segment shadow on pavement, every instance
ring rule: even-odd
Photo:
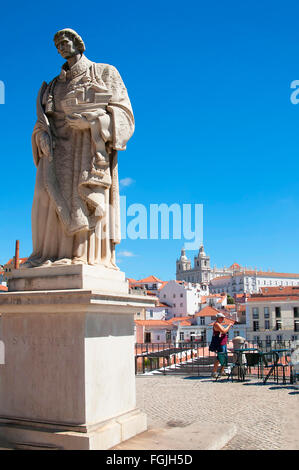
[[[201,376],[186,376],[181,378],[184,380],[198,380],[207,381],[211,382],[216,380],[212,379],[210,378],[212,377]]]
[[[279,385],[277,386],[269,387],[270,390],[279,390],[283,389],[292,390],[298,391],[298,390],[295,386],[289,385],[290,386],[286,385],[283,385],[279,386]]]

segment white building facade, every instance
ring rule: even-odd
[[[236,294],[240,294],[245,293],[249,294],[258,293],[262,287],[272,287],[299,286],[299,274],[278,273],[271,271],[266,272],[262,271],[244,270],[245,271],[234,272],[233,274],[215,278],[210,281],[210,293],[220,293],[225,292],[233,297]]]
[[[264,341],[270,344],[273,340],[277,342],[294,341],[299,340],[299,294],[295,295],[272,295],[259,295],[253,296],[246,301],[246,315],[247,335],[246,339],[253,342]]]
[[[201,299],[203,295],[200,285],[192,285],[191,283],[187,283],[183,282],[181,283],[174,280],[171,280],[162,287],[159,292],[159,296],[160,302],[168,304],[171,309],[167,318],[175,317],[176,316],[193,315],[200,309]]]

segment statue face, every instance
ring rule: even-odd
[[[79,53],[79,52],[75,45],[73,40],[65,36],[61,38],[61,40],[56,44],[57,49],[60,54],[64,59],[68,59]]]

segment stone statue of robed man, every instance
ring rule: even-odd
[[[72,29],[64,29],[55,33],[54,40],[57,50],[67,62],[62,67],[60,74],[48,84],[44,82],[39,92],[37,102],[37,120],[32,137],[33,156],[37,167],[36,184],[32,212],[32,226],[33,252],[24,267],[76,264],[102,265],[115,268],[115,245],[120,242],[120,220],[117,151],[126,149],[126,144],[134,132],[134,117],[126,88],[117,70],[111,65],[93,63],[84,56],[85,45],[81,37]]]

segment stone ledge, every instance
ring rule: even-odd
[[[0,294],[0,299],[1,313],[31,313],[38,307],[40,313],[59,313],[59,307],[63,308],[63,313],[71,312],[71,313],[83,311],[90,312],[98,311],[100,305],[103,311],[110,313],[133,313],[141,308],[151,307],[155,307],[155,300],[148,296],[131,294],[119,294],[94,290],[80,289],[69,289],[67,290],[34,291],[14,292],[4,292]]]
[[[128,440],[112,448],[112,450],[221,450],[237,433],[237,427],[233,424],[208,424],[201,422],[196,422],[188,426],[169,428],[151,429]]]
[[[62,266],[42,267],[12,270],[8,282],[8,292],[31,291],[77,289],[89,289],[124,294],[128,294],[128,283],[125,279],[125,273],[115,269],[107,268],[103,266],[75,265]]]

